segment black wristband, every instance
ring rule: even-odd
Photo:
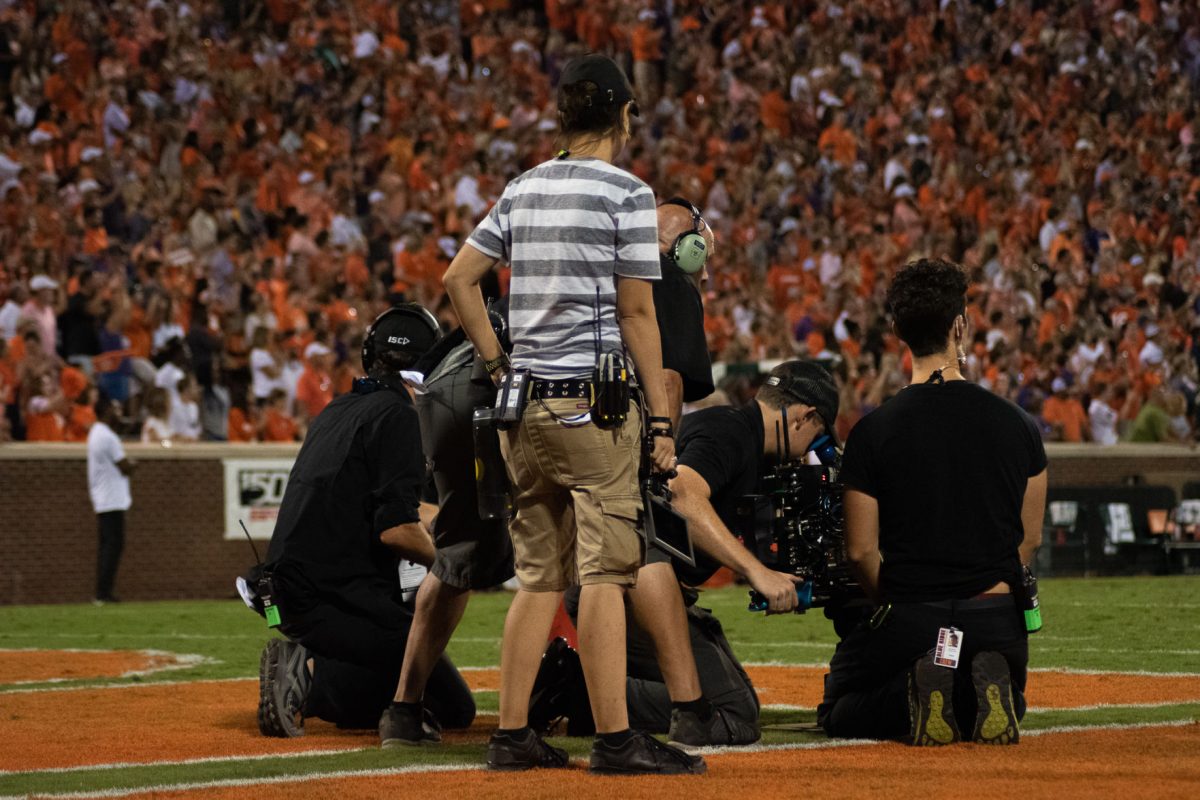
[[[652,439],[660,437],[674,438],[674,433],[671,427],[665,428],[649,428],[646,433],[647,439]]]
[[[660,424],[666,424],[668,427],[672,425],[672,421],[670,417],[656,416],[647,416],[647,425]]]

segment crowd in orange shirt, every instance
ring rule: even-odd
[[[399,295],[424,303],[454,325],[439,279],[454,252],[509,179],[554,154],[553,86],[563,62],[590,49],[617,57],[631,75],[642,111],[622,163],[664,196],[684,195],[702,207],[719,240],[707,301],[706,328],[714,358],[729,363],[809,355],[834,362],[843,387],[842,431],[905,383],[906,360],[881,308],[886,279],[903,263],[922,254],[953,258],[971,271],[972,377],[1039,415],[1049,438],[1089,439],[1091,403],[1100,399],[1129,427],[1153,394],[1183,402],[1180,424],[1194,428],[1197,389],[1200,162],[1194,119],[1200,84],[1200,12],[1182,0],[1061,4],[871,0],[713,3],[599,0],[297,0],[293,2],[18,0],[0,9],[0,298],[10,309],[0,386],[13,434],[64,437],[80,396],[95,387],[122,400],[135,419],[151,386],[195,405],[203,438],[299,437],[319,398],[349,389],[364,324]],[[37,275],[56,283],[37,326],[17,330]],[[313,343],[329,350],[321,376],[302,378]],[[168,360],[196,382],[198,401],[190,397]]]

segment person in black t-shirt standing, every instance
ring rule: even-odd
[[[1047,460],[1035,423],[1016,406],[963,378],[966,276],[959,266],[945,261],[921,259],[906,266],[895,278],[886,297],[897,334],[913,352],[912,384],[857,424],[847,441],[842,464],[847,551],[856,579],[879,608],[845,635],[833,656],[817,721],[833,736],[901,739],[919,745],[951,743],[970,731],[974,742],[1015,744],[1023,712],[1028,651],[1025,627],[1013,593],[1040,542],[1047,481]],[[958,636],[960,653],[947,652],[938,644]],[[840,619],[839,632],[849,629],[853,621]]]
[[[363,344],[363,363],[369,377],[357,379],[351,392],[335,399],[314,419],[288,479],[265,564],[244,582],[255,587],[261,574],[269,575],[271,600],[281,616],[279,631],[289,638],[269,640],[260,660],[259,728],[265,736],[302,736],[304,717],[315,717],[353,728],[378,726],[385,741],[395,726],[390,702],[396,689],[413,615],[411,606],[402,602],[398,570],[401,557],[429,566],[435,557],[429,527],[437,507],[419,502],[427,472],[417,415],[404,374],[436,341],[440,327],[426,308],[406,303],[386,311],[374,323]],[[475,708],[470,689],[444,655],[433,669],[424,700],[433,717],[417,721],[426,739],[437,740],[438,722],[449,727],[466,727],[474,720]]]

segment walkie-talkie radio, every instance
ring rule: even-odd
[[[594,343],[596,360],[592,378],[593,397],[590,411],[593,424],[602,429],[609,430],[622,428],[627,419],[631,395],[629,370],[623,351],[602,351],[600,290],[597,286],[594,311]]]

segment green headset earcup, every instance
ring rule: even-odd
[[[682,234],[677,240],[672,250],[672,260],[682,271],[688,274],[694,274],[703,269],[707,256],[707,243],[701,234],[693,232]]]

